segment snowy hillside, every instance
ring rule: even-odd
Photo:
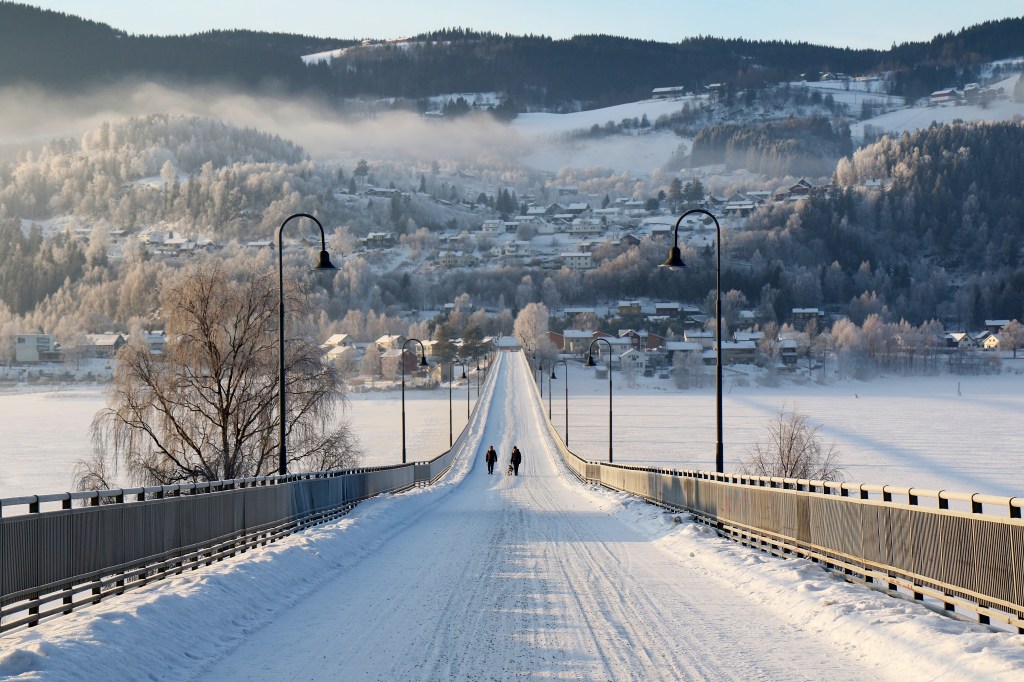
[[[877,133],[891,133],[896,134],[926,128],[933,123],[948,124],[958,120],[966,122],[982,122],[1005,121],[1024,115],[1024,102],[1016,102],[1012,98],[1014,88],[1019,76],[1015,75],[991,86],[997,89],[1002,89],[1007,96],[984,106],[976,104],[956,104],[926,105],[907,107],[886,113],[851,125],[851,134],[855,141],[861,140],[868,125]]]

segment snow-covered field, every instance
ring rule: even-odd
[[[726,470],[736,471],[754,443],[765,438],[768,421],[781,409],[803,412],[827,441],[835,440],[841,452],[847,481],[1024,496],[1024,453],[1019,446],[1021,418],[1024,414],[1024,360],[1006,359],[1001,376],[884,377],[869,381],[794,382],[783,378],[777,387],[765,387],[726,368],[723,407]],[[105,406],[102,388],[41,392],[0,392],[0,413],[5,415],[0,451],[0,497],[65,491],[72,486],[74,462],[89,455],[89,426],[96,411]],[[700,389],[677,390],[670,381],[640,377],[635,387],[628,387],[619,373],[613,373],[614,462],[705,470],[714,468],[715,400],[713,383]],[[569,385],[569,446],[587,459],[608,459],[608,418],[607,379],[596,379],[593,371],[570,362]],[[399,391],[353,394],[347,415],[367,452],[366,466],[393,464],[401,462],[401,401]],[[448,449],[448,387],[430,391],[406,391],[407,457],[415,461],[432,457]],[[550,398],[555,428],[565,437],[565,374],[561,366],[551,394],[544,379],[545,409]],[[452,395],[452,424],[456,438],[466,423],[466,386],[456,383]],[[475,407],[477,396],[476,382],[471,381],[470,402]]]
[[[762,387],[752,380],[744,387],[727,367],[723,390],[723,435],[726,471],[736,471],[754,443],[766,439],[768,422],[783,408],[806,414],[826,441],[836,441],[848,481],[1024,497],[1024,450],[1019,446],[1024,407],[1024,359],[1007,360],[999,376],[884,377],[869,381],[834,381],[824,386],[810,381],[801,385],[783,380],[778,387]],[[715,446],[715,399],[713,383],[699,390],[678,391],[667,381],[631,390],[614,374],[613,379],[614,462],[687,469],[713,470]],[[595,378],[593,372],[580,368],[570,374],[569,425],[570,449],[589,459],[607,459],[608,380]],[[561,435],[564,431],[564,383],[554,381],[553,422]]]
[[[76,680],[100,670],[104,679],[587,680],[1018,680],[1024,665],[1022,638],[944,617],[920,605],[846,583],[805,560],[778,560],[711,535],[707,529],[625,496],[578,483],[557,459],[529,387],[529,370],[518,355],[502,355],[453,471],[438,485],[366,501],[344,518],[212,566],[0,638],[0,677],[21,680]],[[480,455],[493,442],[505,458],[514,441],[526,454],[521,477],[487,476]]]
[[[957,105],[917,106],[897,110],[850,125],[851,135],[855,141],[863,138],[865,125],[870,125],[877,131],[894,134],[926,128],[933,123],[948,124],[956,120],[968,122],[983,122],[1005,121],[1024,114],[1024,103],[1015,101],[1011,98],[1019,75],[1015,75],[991,86],[997,88],[1002,88],[1009,98],[997,100],[985,106],[977,105]]]
[[[0,390],[0,412],[3,416],[0,439],[0,498],[74,490],[75,462],[89,457],[91,449],[89,428],[95,414],[106,405],[103,387],[51,391]],[[352,394],[346,417],[351,420],[368,455],[363,464],[373,466],[401,463],[401,409],[400,392]],[[446,388],[430,391],[408,390],[406,396],[407,453],[410,461],[433,458],[449,448],[449,396]],[[456,438],[466,424],[466,385],[456,383],[452,393],[452,428]],[[477,398],[475,381],[471,393],[471,405],[475,405]]]

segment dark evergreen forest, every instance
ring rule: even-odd
[[[330,64],[304,65],[300,55],[361,45],[362,41],[243,31],[215,31],[195,35],[163,37],[130,35],[107,25],[16,3],[0,2],[0,84],[29,83],[69,90],[142,77],[172,83],[232,83],[247,88],[264,87],[316,93],[334,99],[358,97],[399,98],[411,104],[431,95],[461,92],[501,92],[521,109],[561,110],[598,107],[646,98],[655,86],[684,86],[695,91],[710,83],[723,83],[731,91],[794,79],[814,80],[824,72],[858,74],[884,70],[895,72],[893,94],[916,98],[939,88],[975,80],[977,64],[1018,54],[1024,41],[1024,17],[988,22],[924,42],[895,45],[888,51],[855,50],[802,43],[680,36],[678,44],[583,34],[563,41],[541,36],[500,35],[455,28],[417,36],[415,49],[377,42],[357,47]]]

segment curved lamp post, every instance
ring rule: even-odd
[[[608,376],[609,398],[609,463],[613,463],[613,421],[612,398],[612,346],[608,340],[600,337],[593,340],[588,349],[588,357],[586,366],[596,368],[597,364],[594,360],[593,349],[594,345],[602,341],[608,345]]]
[[[462,368],[462,372],[461,379],[466,379],[465,366],[461,360],[455,359],[449,363],[449,437],[449,447],[451,448],[453,444],[453,430],[452,407],[452,393],[454,365],[459,364]],[[469,403],[468,394],[469,388],[467,385],[467,420],[469,415]]]
[[[722,338],[721,334],[722,324],[721,299],[721,229],[717,218],[707,210],[698,208],[689,210],[683,213],[675,223],[674,236],[674,242],[667,259],[660,267],[675,269],[686,267],[681,258],[681,253],[678,247],[678,232],[679,226],[683,219],[692,214],[701,214],[710,217],[716,226],[716,426],[717,430],[716,453],[716,472],[724,473],[724,458],[722,405],[723,401],[722,392]]]
[[[555,367],[559,364],[563,364],[566,373],[565,374],[565,445],[568,446],[568,427],[569,423],[568,414],[568,368],[566,360],[557,360],[552,365],[550,379],[553,380],[557,379],[555,372]],[[549,385],[549,421],[551,417],[551,407],[550,403],[551,389],[550,382]]]
[[[286,423],[285,338],[285,318],[283,268],[283,231],[286,224],[293,219],[302,217],[312,219],[320,230],[321,240],[321,248],[318,261],[313,270],[334,270],[338,269],[331,263],[326,247],[324,230],[319,220],[310,214],[298,213],[290,216],[283,221],[278,232],[279,297],[279,475],[287,475]]]
[[[411,338],[405,341],[402,346],[402,352],[400,356],[400,362],[402,373],[402,378],[401,383],[402,389],[401,393],[402,415],[402,463],[406,464],[406,424],[405,401],[405,357],[406,345],[411,342],[415,342],[419,345],[421,353],[420,361],[418,367],[428,367],[423,344],[419,339]]]

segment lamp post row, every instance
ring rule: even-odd
[[[716,230],[716,466],[716,472],[724,473],[722,336],[721,277],[721,227],[716,217],[704,208],[686,210],[677,220],[674,226],[674,240],[667,259],[660,267],[671,269],[686,268],[678,244],[678,228],[686,217],[693,214],[707,215],[714,222]],[[283,270],[283,231],[288,222],[297,218],[308,218],[314,221],[320,231],[321,245],[318,261],[313,270],[337,270],[331,261],[326,246],[326,237],[322,224],[315,216],[305,213],[296,213],[285,219],[278,230],[279,324],[279,475],[287,475],[287,424],[284,285]],[[606,339],[596,338],[590,345],[586,366],[595,366],[593,347],[603,341],[608,345],[609,413],[609,463],[613,462],[612,346]],[[401,357],[402,381],[402,462],[407,463],[405,400],[405,351],[407,343],[414,342],[419,345],[421,354],[419,366],[428,367],[422,342],[417,339],[409,339],[403,344]],[[450,448],[453,443],[453,433],[451,395],[454,366],[456,362],[463,367],[462,378],[466,378],[466,366],[460,359],[450,362],[449,397],[449,413]],[[553,368],[560,362],[566,367],[566,440],[568,446],[568,370],[564,359],[552,363],[549,384],[549,420],[551,416],[551,379],[557,379]],[[540,395],[543,399],[543,358],[536,367],[539,378]],[[469,387],[467,385],[467,421],[470,415]],[[479,361],[477,367],[477,391],[479,399]]]

